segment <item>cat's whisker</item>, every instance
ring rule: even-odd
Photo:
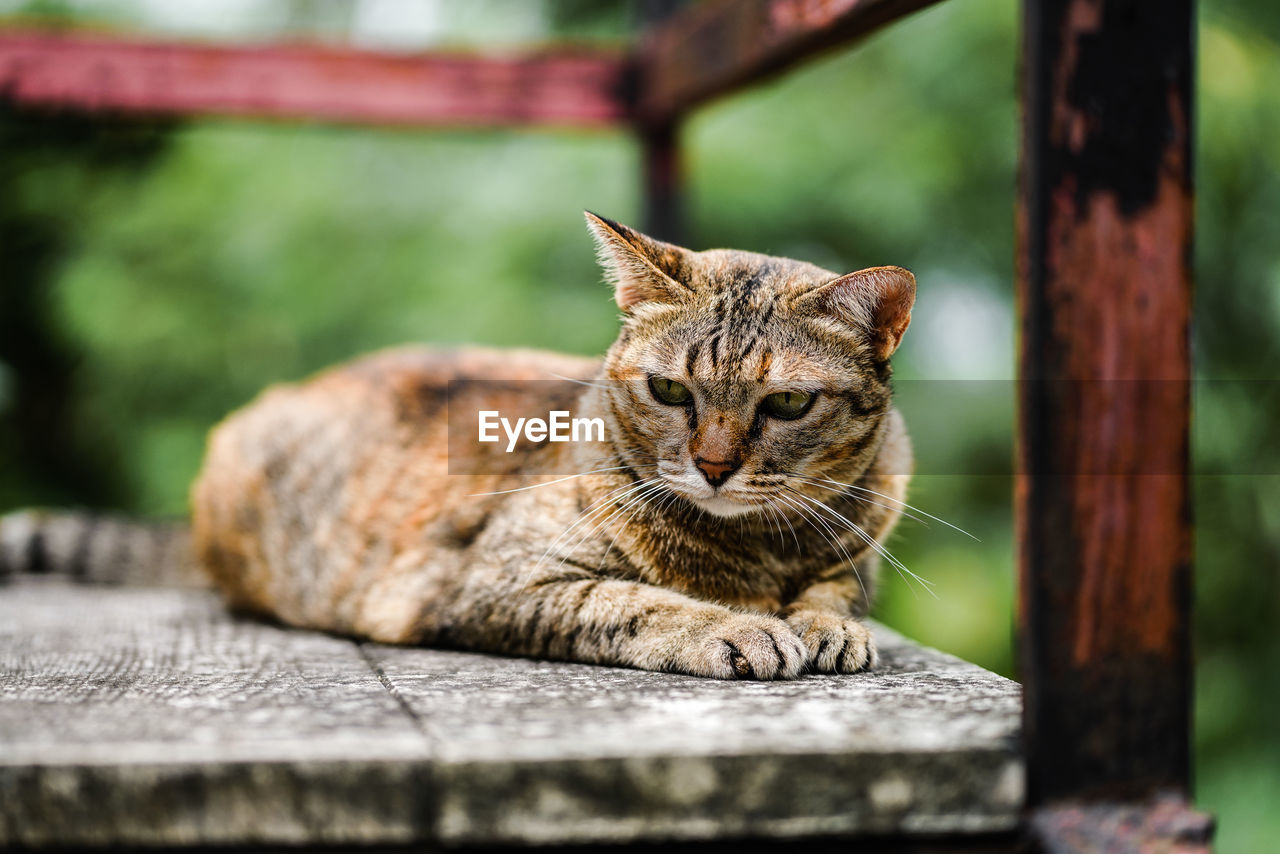
[[[841,541],[837,533],[819,516],[813,511],[784,494],[779,494],[778,497],[800,513],[801,517],[822,536],[825,541],[832,546],[851,567],[860,586],[866,590],[855,561]]]
[[[964,529],[950,522],[894,497],[859,485],[846,483],[824,477],[816,479],[826,483],[870,494],[882,498],[929,519],[940,523],[981,543],[980,538]],[[795,477],[804,478],[798,475],[791,475]]]
[[[865,542],[871,548],[892,565],[903,575],[904,581],[908,576],[917,581],[928,592],[937,599],[937,595],[933,588],[933,583],[913,572],[861,527],[827,505],[796,491],[797,495],[826,512]]]
[[[591,475],[626,469],[643,469],[654,468],[657,464],[640,464],[636,465],[623,465],[593,470],[560,477],[550,481],[510,489],[470,494],[466,497],[478,497],[510,494],[552,485]]]
[[[601,562],[605,561],[614,548],[618,538],[632,521],[647,507],[655,501],[665,503],[670,496],[670,491],[665,489],[665,484],[659,479],[651,483],[653,488],[638,492],[631,496],[632,500],[640,500],[637,506],[619,509],[625,509],[621,523],[607,547],[602,551]],[[614,513],[597,528],[606,526],[618,515]]]
[[[768,506],[772,514],[778,518],[780,526],[785,524],[786,528],[790,533],[798,555],[802,553],[799,537],[795,529],[790,520],[785,513],[781,511],[773,501],[769,501]],[[783,536],[785,541],[785,533]]]
[[[898,513],[919,523],[925,527],[929,527],[929,523],[923,518],[899,507],[872,500],[863,496],[849,493],[849,487],[842,487],[832,486],[813,478],[797,474],[793,474],[788,476],[799,482],[821,489],[846,495],[850,499]]]
[[[819,510],[824,511],[845,528],[856,535],[870,546],[874,550],[892,564],[896,566],[901,564],[883,546],[876,541],[860,526],[825,503],[811,497],[793,489],[793,493]]]
[[[575,378],[552,372],[549,372],[549,376],[564,381],[595,388],[609,389],[613,386]]]
[[[768,521],[770,533],[777,531],[779,541],[783,542],[783,533],[780,525],[772,512],[772,507],[762,501],[759,506],[765,519]],[[740,533],[744,526],[743,522],[745,514],[738,517]]]
[[[848,563],[860,585],[865,590],[856,559],[851,555],[838,532],[834,530],[827,521],[811,508],[793,500],[792,504],[804,515],[811,520],[811,524],[818,530],[818,524],[830,534],[830,540],[843,557],[844,561]],[[802,497],[806,497],[798,493],[794,493]]]
[[[852,563],[853,559],[841,542],[833,529],[820,517],[816,515],[813,511],[784,494],[779,494],[778,498],[800,514],[803,520],[816,530],[832,548],[839,552],[843,560]]]
[[[764,508],[775,521],[778,529],[780,544],[785,542],[786,533],[783,528],[783,524],[785,518],[772,503],[765,500]]]
[[[629,523],[655,499],[662,497],[663,488],[662,479],[652,481],[648,484],[653,489],[644,489],[631,496],[641,502],[637,506],[625,508],[628,512],[624,513],[622,523],[613,534],[613,539],[609,540],[608,546],[600,556],[600,560],[604,561],[613,550],[613,545],[618,542],[618,538]],[[603,522],[607,525],[608,521]]]
[[[795,529],[787,515],[776,506],[771,499],[767,499],[769,506],[787,525],[790,530],[794,540],[798,554],[802,553],[799,537]]]
[[[858,491],[863,492],[883,498],[952,529],[978,542],[982,542],[980,538],[968,531],[942,518],[929,513],[904,501],[868,488],[856,485],[851,487]]]
[[[520,590],[528,589],[537,571],[560,544],[566,543],[563,556],[557,566],[563,566],[573,548],[585,541],[586,536],[590,536],[590,532],[581,538],[570,541],[575,530],[585,525],[593,525],[592,532],[596,521],[618,508],[611,503],[611,498],[618,493],[623,493],[616,501],[625,501],[629,494],[637,492],[658,477],[650,478],[623,485],[606,493],[580,512],[575,519],[562,530],[524,574],[524,579],[520,583]]]
[[[606,516],[611,516],[623,510],[628,502],[644,492],[650,487],[659,482],[662,478],[654,476],[614,489],[599,498],[586,508],[575,522],[566,529],[566,533],[581,524],[589,522],[592,526]]]
[[[614,500],[625,500],[632,492],[642,489],[648,484],[658,480],[657,476],[633,483],[627,484],[606,494],[580,513],[553,541],[526,573],[526,577],[520,585],[521,590],[526,589],[533,576],[546,560],[549,555],[577,529],[587,523],[593,524],[597,516],[606,514],[617,508],[610,504],[610,497],[621,491],[623,497]],[[561,565],[565,562],[562,557]]]
[[[550,543],[540,556],[525,573],[520,588],[522,592],[532,580],[534,575],[559,544],[577,528],[598,512],[603,512],[606,507],[602,505],[582,512]]]
[[[605,560],[614,547],[618,538],[623,532],[628,524],[648,506],[654,501],[662,498],[664,490],[663,483],[659,480],[656,484],[657,488],[647,491],[641,503],[633,509],[629,515],[624,519],[608,545],[602,552],[601,561]]]
[[[675,505],[677,505],[681,499],[679,495],[668,488],[668,493],[667,497],[657,509],[658,514],[665,513]]]
[[[612,550],[617,539],[625,528],[643,508],[642,504],[629,518],[624,521],[607,548],[602,553],[601,557],[600,568],[604,569],[604,564]],[[656,490],[655,493],[661,496],[658,504],[654,509],[654,513],[661,515],[669,505],[680,497],[667,488],[662,496],[663,490]]]
[[[579,515],[593,513],[606,506],[621,493],[625,493],[641,486],[661,479],[661,475],[652,475],[638,480],[625,483],[612,489],[595,499],[586,507],[581,510]]]
[[[614,505],[611,510],[592,524],[591,528],[565,547],[565,553],[558,565],[563,565],[574,549],[597,535],[614,520],[620,517],[630,518],[629,515],[639,510],[628,503],[643,499],[647,502],[648,498],[655,493],[661,491],[663,484],[660,477],[644,481],[614,500]],[[613,540],[609,546],[612,548]]]

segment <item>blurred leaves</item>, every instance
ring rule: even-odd
[[[523,137],[501,134],[413,135],[296,127],[258,128],[209,124],[175,133],[171,154],[139,183],[112,185],[91,201],[103,214],[58,282],[58,303],[67,329],[94,355],[81,366],[79,403],[88,411],[130,413],[112,425],[112,440],[130,462],[138,510],[180,513],[207,427],[270,382],[295,378],[364,351],[417,339],[438,344],[491,343],[600,352],[614,336],[616,314],[582,233],[581,210],[590,203],[615,210],[634,206],[632,144],[619,137]],[[192,452],[175,459],[175,446]],[[178,439],[180,421],[190,438]]]
[[[122,500],[122,474],[115,457],[98,443],[95,429],[76,418],[73,388],[76,366],[84,349],[58,317],[53,286],[74,244],[84,233],[79,203],[112,181],[139,171],[163,150],[164,134],[155,126],[104,122],[76,116],[18,114],[0,100],[0,270],[4,273],[0,294],[0,459],[10,460],[0,478],[0,503],[111,504]]]
[[[1280,20],[1274,4],[1233,1],[1202,6],[1198,153],[1197,280],[1195,335],[1197,375],[1210,380],[1264,380],[1257,393],[1242,393],[1242,383],[1199,383],[1193,426],[1193,451],[1199,471],[1255,471],[1253,475],[1197,477],[1195,484],[1198,655],[1196,719],[1198,797],[1205,806],[1220,813],[1219,851],[1271,851],[1280,832],[1280,819],[1272,807],[1280,798],[1280,731],[1274,723],[1280,702],[1280,506],[1280,477],[1273,466],[1280,423],[1280,395],[1276,391],[1280,362],[1280,258],[1275,236],[1280,233],[1280,60]]]

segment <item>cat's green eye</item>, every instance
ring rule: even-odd
[[[805,413],[810,406],[815,396],[811,393],[799,391],[784,391],[771,394],[765,397],[762,406],[763,412],[773,417],[786,420],[796,419]]]
[[[659,377],[650,377],[649,384],[651,391],[656,399],[665,404],[672,405],[685,405],[691,402],[692,396],[688,388],[679,382],[670,379]]]

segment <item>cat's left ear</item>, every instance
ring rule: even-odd
[[[841,276],[800,296],[796,303],[796,307],[829,315],[863,331],[870,339],[879,359],[887,359],[897,348],[910,322],[916,287],[915,276],[906,269],[893,266],[866,269]]]
[[[657,240],[619,223],[586,211],[585,218],[597,244],[599,260],[608,280],[615,287],[615,298],[619,308],[628,313],[643,303],[676,303],[690,296],[693,290],[683,282],[681,273],[689,250]]]

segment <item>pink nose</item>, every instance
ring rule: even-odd
[[[695,458],[695,465],[700,469],[708,483],[714,487],[718,487],[726,481],[738,467],[736,463],[725,461],[711,461],[700,458]]]

